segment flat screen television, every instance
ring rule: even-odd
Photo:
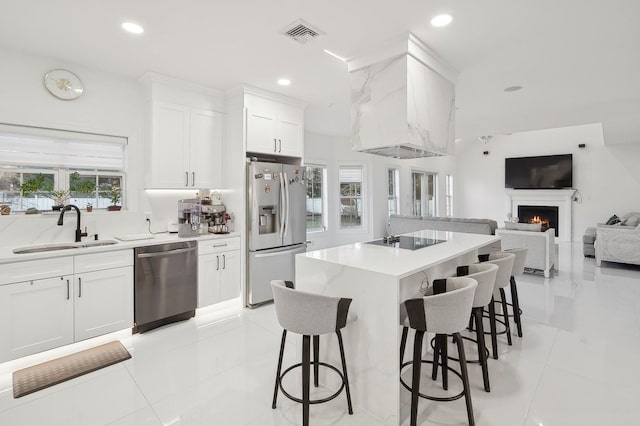
[[[566,154],[562,155],[556,155],[529,157],[505,158],[505,188],[520,189],[553,189],[570,188],[573,186],[572,179],[572,154]]]

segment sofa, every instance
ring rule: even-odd
[[[640,265],[640,225],[635,227],[631,226],[598,224],[596,229],[595,250],[595,258],[597,266],[601,266],[602,261]]]
[[[428,229],[433,230],[494,235],[497,228],[497,221],[486,219],[451,218],[447,217],[427,217],[400,215],[391,215],[387,224],[387,231],[388,235],[396,235]],[[501,245],[499,241],[479,250],[479,254],[487,254],[499,251],[501,250]]]
[[[395,235],[427,229],[481,234],[494,235],[497,228],[497,222],[489,219],[473,219],[461,218],[439,217],[426,217],[402,215],[391,215],[388,222],[387,230],[389,235]]]
[[[518,248],[528,248],[527,255],[525,262],[525,268],[531,270],[538,270],[543,271],[545,278],[551,277],[551,269],[554,268],[556,255],[555,250],[555,228],[550,228],[543,232],[539,231],[539,226],[537,231],[533,230],[501,229],[496,230],[496,235],[500,235],[503,250]]]

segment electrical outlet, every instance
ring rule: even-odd
[[[151,218],[152,213],[150,212],[145,212],[144,215],[146,220],[150,220]]]

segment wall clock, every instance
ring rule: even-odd
[[[82,83],[78,76],[68,70],[60,69],[56,69],[46,73],[44,77],[44,82],[45,86],[50,93],[56,97],[63,100],[73,100],[79,97],[83,94],[84,88]]]

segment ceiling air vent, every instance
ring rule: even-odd
[[[279,33],[303,45],[312,40],[320,36],[325,34],[323,31],[313,26],[302,19],[300,19],[283,28]]]

